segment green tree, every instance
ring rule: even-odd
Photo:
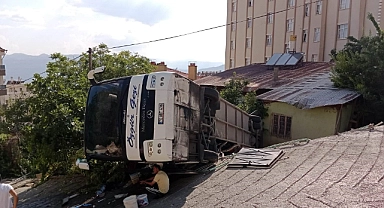
[[[266,118],[264,117],[268,116],[268,108],[266,108],[261,100],[257,99],[257,95],[255,91],[253,91],[245,94],[245,95],[242,102],[239,105],[239,107],[248,113],[260,116],[262,118]]]
[[[384,84],[383,80],[384,76],[384,32],[379,27],[371,13],[368,17],[376,28],[376,36],[364,36],[359,39],[352,37],[348,37],[348,42],[341,51],[336,52],[335,50],[331,51],[331,57],[335,64],[332,70],[332,76],[331,78],[336,87],[353,89],[362,94],[365,100],[365,104],[361,109],[367,117],[367,122],[378,122],[384,118]]]
[[[231,103],[237,106],[241,104],[243,102],[244,98],[243,90],[249,83],[249,82],[236,76],[236,74],[234,71],[233,76],[229,81],[230,82],[225,83],[224,90],[223,88],[220,92],[220,96]]]
[[[231,103],[237,106],[241,109],[245,111],[250,114],[252,113],[256,115],[258,115],[262,118],[263,118],[268,115],[267,113],[268,109],[264,107],[263,103],[259,100],[257,98],[256,92],[254,91],[246,93],[244,93],[244,89],[249,83],[248,81],[243,79],[236,76],[236,73],[234,73],[232,78],[228,81],[230,82],[225,83],[224,90],[223,88],[220,92],[220,96]]]
[[[22,145],[25,150],[23,156],[28,160],[30,169],[34,172],[39,172],[53,174],[64,174],[69,171],[75,160],[76,154],[82,147],[84,114],[87,95],[90,84],[87,78],[88,68],[88,57],[86,53],[78,60],[73,60],[59,53],[55,53],[51,55],[52,61],[47,64],[46,76],[44,77],[38,74],[34,74],[34,79],[28,86],[33,96],[7,108],[3,114],[6,119],[5,126],[9,131],[16,130],[20,135]],[[92,61],[93,68],[101,66],[106,66],[106,71],[102,74],[96,75],[96,79],[101,80],[151,72],[153,68],[148,59],[137,54],[134,54],[128,51],[124,51],[117,53],[111,53],[105,44],[101,44],[97,47],[93,48]],[[12,115],[11,109],[18,108],[19,105],[23,105],[23,111],[19,110],[17,116]],[[11,128],[16,125],[18,128]]]

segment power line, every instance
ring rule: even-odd
[[[135,43],[122,45],[110,47],[106,49],[114,49],[139,45],[140,45],[157,42],[176,38],[190,35],[207,31],[220,28],[222,27],[229,26],[235,23],[236,24],[248,21],[249,19],[253,20],[265,17],[269,16],[267,15],[278,14],[296,8],[296,9],[310,4],[317,3],[317,1],[314,2],[306,3],[302,5],[296,6],[281,10],[273,12],[269,12],[269,13],[257,16],[252,18],[248,18],[244,20],[229,23],[212,27],[199,30],[182,34],[153,40]],[[74,60],[84,55],[82,54],[78,56],[70,60]],[[39,75],[46,73],[46,71],[39,73]],[[34,78],[32,77],[25,80],[23,81],[25,81],[29,80]]]
[[[34,78],[35,77],[31,77],[22,81],[24,81],[24,82]],[[45,71],[42,72],[38,74],[41,75],[47,72]],[[35,74],[36,74],[36,73],[35,72]]]
[[[305,3],[305,4],[281,10],[257,16],[252,18],[248,18],[244,20],[233,22],[208,28],[195,31],[178,35],[153,40],[136,43],[129,44],[111,47],[107,49],[115,49],[120,48],[133,46],[145,44],[162,41],[176,38],[190,35],[207,31],[220,28],[222,27],[229,26],[232,24],[236,23],[236,24],[240,23],[245,22],[251,19],[252,20],[262,18],[272,14],[278,14],[295,8],[299,8],[304,6],[308,4],[316,3],[318,2],[313,2],[309,3]]]

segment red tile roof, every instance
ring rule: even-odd
[[[188,78],[188,73],[187,73],[177,70],[169,68],[167,68],[168,73],[169,72],[173,72],[178,74],[184,77]]]
[[[303,62],[298,68],[294,69],[280,69],[278,73],[278,81],[276,82],[273,81],[273,69],[269,68],[263,64],[254,64],[246,66],[223,71],[214,75],[206,77],[200,79],[195,81],[198,85],[220,86],[224,86],[224,83],[230,80],[235,72],[237,77],[246,79],[250,83],[248,86],[249,90],[264,89],[273,89],[282,85],[294,82],[306,77],[319,73],[330,72],[332,64],[327,62]]]
[[[188,78],[188,73],[183,72],[175,69],[167,68],[168,73],[169,72],[173,72],[178,74],[184,77]],[[197,79],[200,79],[207,76],[208,75],[206,75],[203,73],[198,73],[197,75]]]

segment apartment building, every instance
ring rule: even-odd
[[[252,63],[264,63],[275,53],[283,53],[287,51],[294,51],[304,53],[304,61],[330,61],[329,53],[333,49],[342,49],[347,42],[346,38],[349,36],[360,37],[363,35],[375,35],[375,28],[367,18],[368,12],[372,13],[381,27],[384,28],[384,21],[381,21],[382,8],[383,0],[227,0],[227,16],[225,65],[225,69],[233,68],[251,64]]]
[[[6,105],[14,103],[15,101],[19,99],[23,99],[27,98],[31,96],[31,94],[26,84],[20,77],[16,80],[12,79],[14,78],[12,76],[11,79],[6,82],[6,86],[7,94],[3,96],[1,96],[0,104],[4,104]]]
[[[4,63],[3,60],[7,52],[8,51],[0,47],[0,105],[5,105],[10,104],[16,100],[19,99],[23,99],[27,97],[32,96],[27,88],[26,84],[22,81],[20,77],[16,80],[14,80],[11,76],[11,79],[6,82],[5,83],[6,68]]]

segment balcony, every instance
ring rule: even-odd
[[[5,76],[6,75],[5,70],[5,65],[0,65],[0,76]]]
[[[7,94],[7,92],[6,85],[0,85],[0,96],[8,95]]]

